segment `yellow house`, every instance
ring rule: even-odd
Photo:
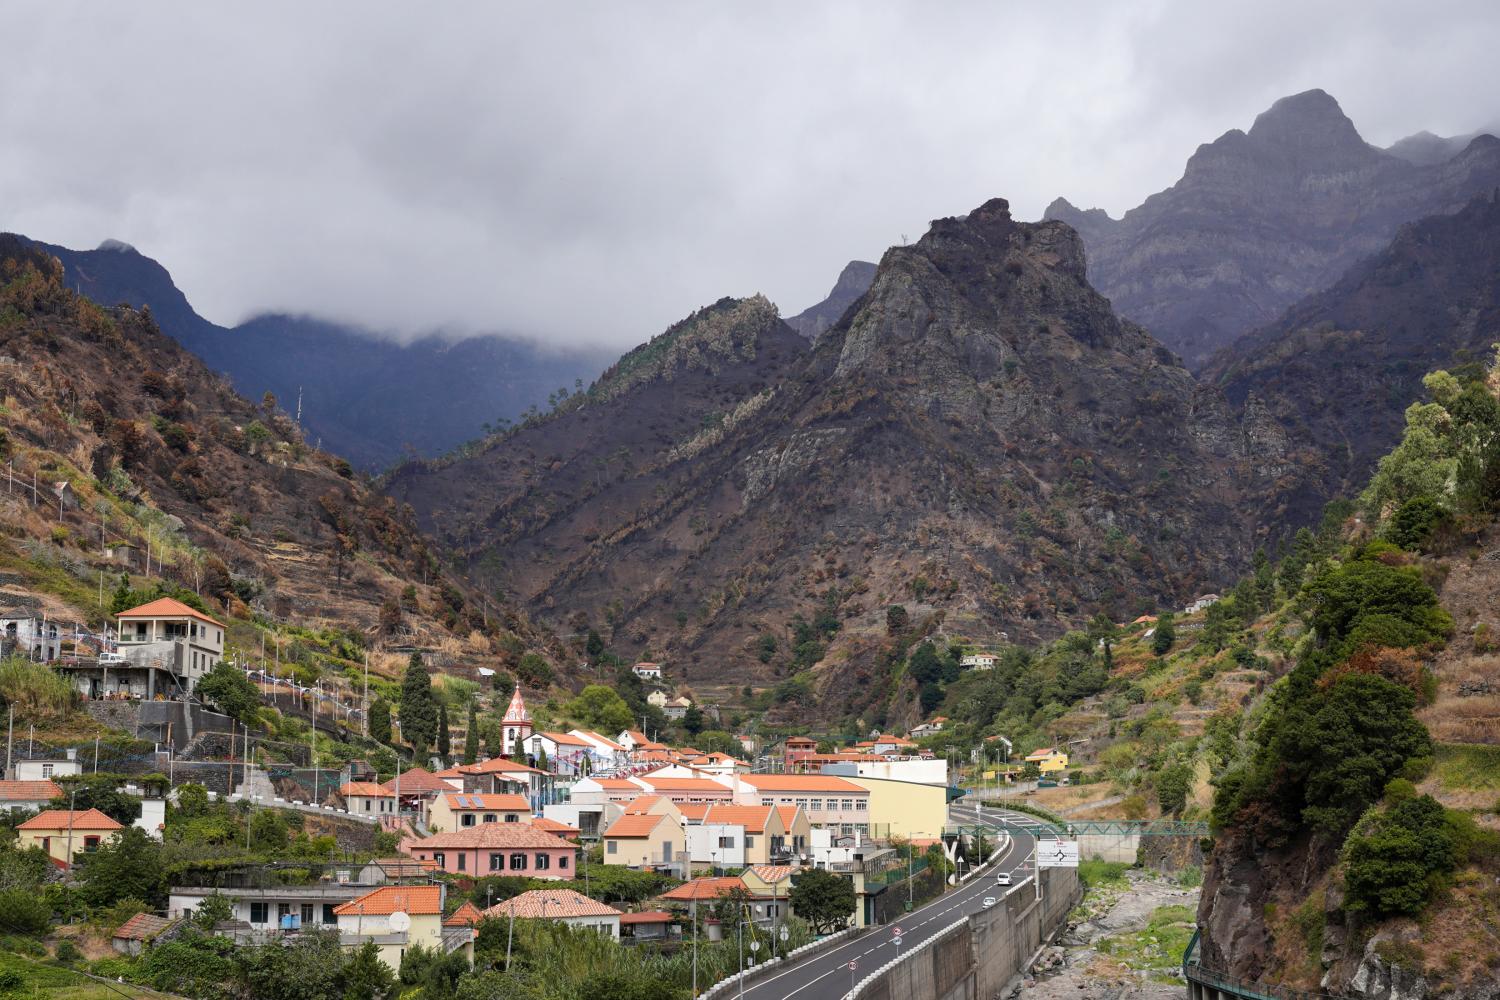
[[[640,868],[667,865],[682,861],[686,846],[683,826],[675,816],[647,812],[623,815],[604,832],[603,863]]]
[[[1024,758],[1026,762],[1035,764],[1043,775],[1064,770],[1068,767],[1069,759],[1067,753],[1052,747],[1038,749]]]
[[[122,825],[96,808],[81,811],[59,810],[47,810],[17,826],[17,846],[22,849],[34,846],[41,848],[58,867],[68,867],[80,854],[96,850],[118,831],[124,829]]]
[[[472,963],[474,930],[466,925],[445,927],[443,921],[443,885],[391,885],[382,887],[334,907],[342,946],[359,948],[368,940],[374,941],[378,948],[381,960],[394,971],[399,971],[402,959],[407,949],[419,945],[443,955],[462,949]]]
[[[844,779],[867,790],[869,794],[869,833],[871,837],[940,838],[948,819],[947,788],[942,785],[893,779],[850,776]]]
[[[432,832],[453,832],[485,823],[502,822],[513,823],[530,821],[533,813],[529,801],[521,794],[440,793],[430,806],[429,825]]]

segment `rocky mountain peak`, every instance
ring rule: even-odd
[[[1326,147],[1367,147],[1351,121],[1334,98],[1321,89],[1313,89],[1277,100],[1270,108],[1258,115],[1247,135],[1260,142],[1290,145],[1314,145]]]
[[[786,319],[786,324],[812,341],[840,319],[843,315],[869,288],[877,270],[877,264],[861,260],[851,260],[842,270],[833,288],[825,299],[794,316]]]

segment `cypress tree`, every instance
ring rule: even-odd
[[[439,717],[437,737],[437,748],[439,756],[446,762],[451,753],[451,736],[446,703],[440,703],[439,708]]]
[[[475,703],[471,702],[469,706],[463,758],[464,764],[472,764],[476,762],[480,746],[479,728]]]
[[[390,744],[392,734],[390,708],[389,704],[382,698],[376,698],[371,704],[369,710],[369,736],[381,744]]]
[[[419,653],[413,653],[403,680],[400,711],[402,735],[413,750],[415,761],[424,757],[436,738],[438,718],[436,701],[432,693],[431,680]]]

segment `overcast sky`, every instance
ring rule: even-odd
[[[46,0],[6,5],[4,86],[0,86],[0,228],[79,248],[118,237],[163,262],[200,312],[225,325],[267,310],[311,313],[407,335],[434,330],[511,332],[550,343],[629,347],[718,296],[765,292],[789,315],[822,298],[848,258],[877,259],[885,247],[999,194],[1021,218],[1036,218],[1055,195],[1118,214],[1176,180],[1194,147],[1251,120],[1277,97],[1318,86],[1334,95],[1368,140],[1383,145],[1422,128],[1449,135],[1500,121],[1500,5],[1492,1],[1360,4],[1270,0],[1234,5],[1187,0],[1038,3],[1001,2],[483,3],[242,3],[239,18],[217,3],[88,4]]]

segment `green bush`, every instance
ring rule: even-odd
[[[71,940],[61,940],[54,949],[54,957],[58,962],[70,965],[79,961],[83,957],[82,953]]]
[[[1435,891],[1458,864],[1459,855],[1454,828],[1441,804],[1430,796],[1402,798],[1349,837],[1343,851],[1347,894],[1345,908],[1353,912],[1366,911],[1378,917],[1419,914]]]
[[[17,889],[0,890],[0,926],[9,932],[39,936],[47,933],[52,923],[52,911],[41,898],[29,890]]]

